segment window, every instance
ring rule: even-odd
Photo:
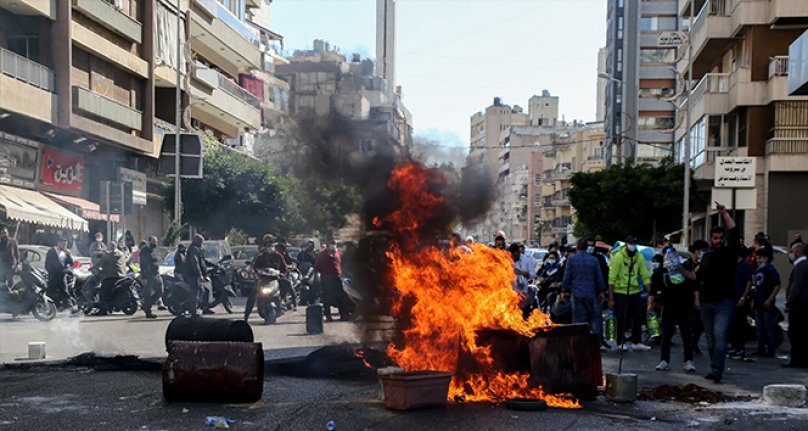
[[[673,16],[669,17],[665,16],[657,16],[653,17],[640,17],[640,31],[658,31],[677,30],[677,17]]]
[[[673,128],[674,124],[674,117],[640,117],[638,120],[638,128],[646,130],[665,130]]]
[[[704,153],[705,146],[706,122],[704,117],[690,130],[691,142],[691,148],[692,160],[691,162],[694,169],[704,164],[705,160],[705,151]]]
[[[671,49],[640,49],[640,63],[673,63],[675,59],[675,50]]]
[[[534,196],[534,206],[537,207],[541,207],[542,205],[542,197],[540,193],[536,193]]]
[[[673,96],[675,94],[675,90],[671,88],[639,88],[639,98],[665,98]]]
[[[541,184],[541,175],[539,174],[535,174],[534,177],[534,184],[538,186],[542,185]]]
[[[622,16],[618,18],[618,30],[623,30],[623,18]]]

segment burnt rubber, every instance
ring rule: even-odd
[[[510,410],[529,411],[543,411],[547,409],[547,404],[544,400],[540,399],[530,398],[512,398],[505,401],[505,408]]]

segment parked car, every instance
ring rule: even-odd
[[[202,247],[203,257],[208,261],[215,263],[221,263],[225,271],[224,279],[227,285],[231,285],[235,275],[236,267],[233,261],[233,252],[227,242],[222,240],[213,240],[203,242]],[[162,251],[166,253],[159,266],[159,274],[173,276],[174,268],[174,255],[177,248],[171,249],[166,248]],[[183,240],[182,244],[188,247],[191,243]],[[229,258],[229,260],[223,262],[224,258]]]
[[[534,258],[537,262],[542,262],[545,256],[548,252],[548,250],[543,248],[526,248],[524,252]]]
[[[45,262],[47,253],[51,247],[38,245],[19,245],[18,248],[21,261],[27,262],[32,266],[46,273]],[[73,272],[75,279],[77,288],[81,288],[83,284],[91,274],[92,263],[90,257],[76,256],[72,256],[73,260]]]

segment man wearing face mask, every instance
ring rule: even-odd
[[[348,320],[349,316],[342,301],[341,256],[337,249],[337,245],[335,239],[328,239],[328,248],[318,254],[315,264],[315,271],[319,272],[321,277],[323,308],[326,320],[329,322],[333,321],[331,310],[332,306],[338,308],[342,320]]]
[[[698,277],[701,284],[701,315],[711,360],[711,372],[704,377],[720,384],[724,373],[728,339],[728,331],[736,303],[735,298],[735,269],[740,252],[739,235],[735,222],[722,204],[717,204],[717,210],[723,221],[725,227],[716,226],[710,230],[710,240],[712,249],[703,256],[698,272]]]
[[[642,254],[638,252],[636,236],[631,235],[626,238],[625,245],[613,257],[609,275],[609,309],[614,310],[617,321],[617,341],[623,350],[648,351],[650,347],[642,343],[642,325],[645,320],[645,307],[641,298],[642,290],[639,282],[640,278],[645,286],[650,286],[650,275],[647,270],[647,266]],[[631,323],[632,337],[630,343],[625,343],[624,334],[627,323]]]

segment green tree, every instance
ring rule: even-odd
[[[196,227],[211,236],[222,237],[230,228],[237,228],[252,236],[259,236],[267,232],[279,235],[289,234],[297,223],[297,206],[290,192],[291,185],[287,180],[272,175],[268,165],[248,159],[240,154],[217,145],[206,147],[204,158],[204,178],[200,180],[190,179],[182,179],[182,200],[183,206],[182,221]],[[164,188],[165,206],[173,211],[174,204],[173,181]]]
[[[621,165],[614,165],[604,171],[588,173],[578,172],[572,176],[572,187],[570,191],[571,204],[576,208],[578,220],[575,227],[575,236],[591,236],[600,235],[608,243],[623,239],[629,234],[635,235],[642,240],[651,240],[656,231],[657,236],[681,229],[683,194],[683,165],[666,160],[658,166],[625,164]],[[691,181],[691,208],[695,207],[699,198],[695,181]]]

